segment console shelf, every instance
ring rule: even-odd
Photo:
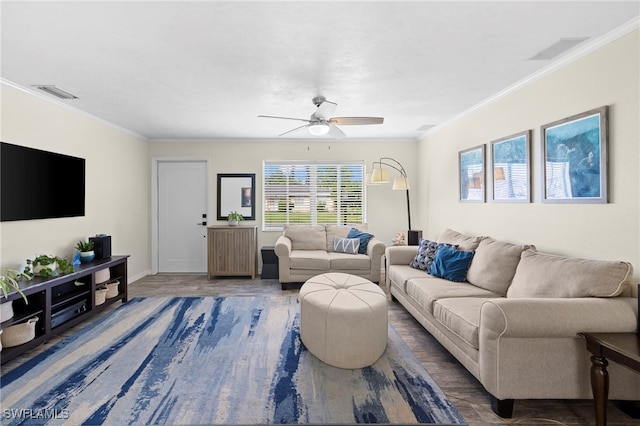
[[[77,267],[73,273],[50,278],[41,278],[37,277],[30,281],[24,280],[20,281],[20,287],[29,301],[26,303],[20,294],[14,291],[9,293],[5,303],[13,302],[14,317],[0,324],[2,329],[12,325],[24,322],[33,317],[38,317],[35,332],[35,338],[25,344],[13,347],[3,347],[0,353],[0,362],[4,363],[14,358],[28,350],[45,342],[52,336],[56,335],[94,316],[109,306],[119,301],[126,302],[128,298],[127,293],[128,284],[127,279],[127,256],[113,256],[109,258],[97,260]],[[95,305],[95,292],[98,285],[95,281],[95,273],[109,267],[111,279],[119,279],[118,293],[116,297],[110,298],[100,305]]]

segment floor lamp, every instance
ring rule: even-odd
[[[392,190],[405,190],[407,203],[408,226],[407,241],[408,245],[418,245],[419,241],[422,236],[422,231],[414,230],[411,229],[411,224],[410,201],[409,192],[410,186],[406,171],[402,165],[395,159],[388,157],[381,157],[378,161],[373,163],[373,168],[369,182],[369,184],[375,185],[387,183],[390,183],[390,177],[388,169],[382,167],[385,166],[392,168],[400,173],[400,177],[395,177],[393,183]]]

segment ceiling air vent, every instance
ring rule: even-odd
[[[78,97],[54,85],[35,85],[36,88],[56,97],[60,99],[67,99],[65,100],[74,99],[78,99]]]

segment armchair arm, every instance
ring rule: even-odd
[[[282,283],[288,283],[290,280],[290,256],[292,248],[291,240],[287,237],[281,235],[276,241],[274,248],[274,252],[278,257],[278,261],[279,281]]]
[[[382,241],[374,237],[375,238],[370,239],[367,246],[366,255],[370,256],[370,261],[371,269],[370,271],[371,281],[378,283],[380,282],[380,278],[382,266],[382,256],[385,252],[386,246]]]

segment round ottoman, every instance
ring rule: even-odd
[[[299,295],[301,313],[300,324],[300,335],[303,343],[310,352],[322,361],[333,366],[346,369],[354,369],[366,367],[376,362],[385,350],[387,343],[388,320],[387,313],[387,300],[384,291],[377,285],[363,278],[353,275],[341,273],[327,273],[308,279],[301,288]]]

